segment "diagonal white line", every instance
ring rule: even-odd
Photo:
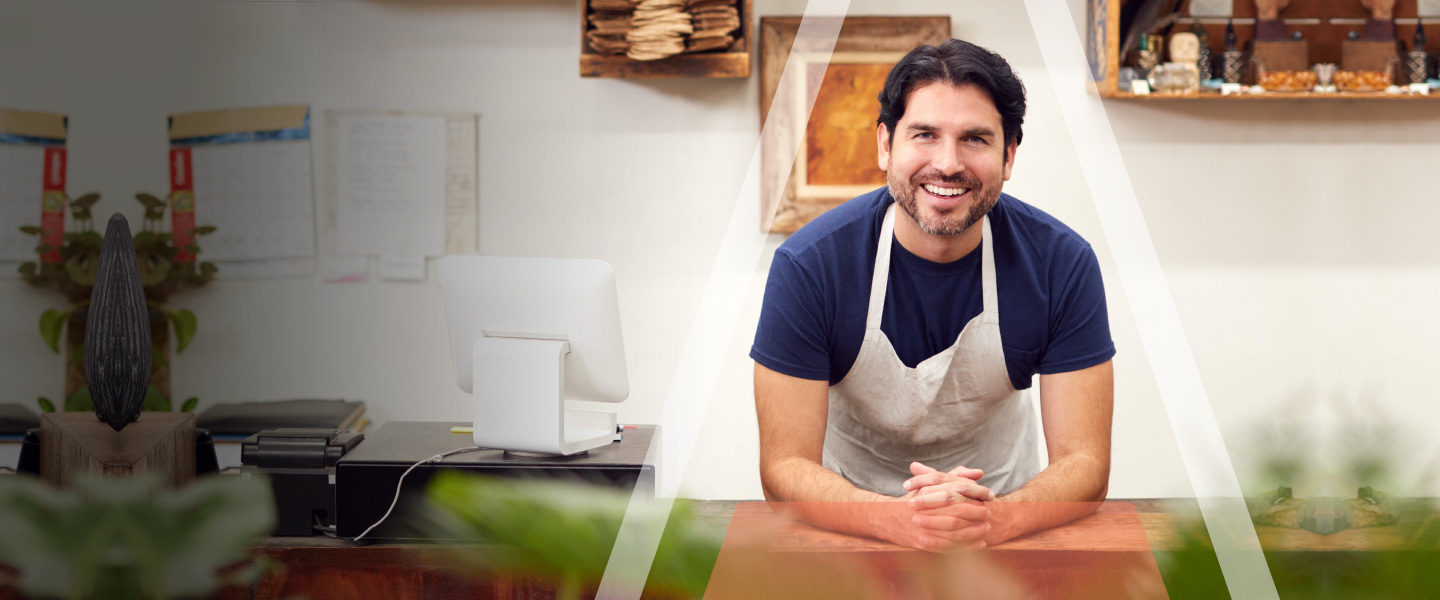
[[[1234,598],[1278,600],[1278,594],[1244,501],[1237,479],[1137,199],[1100,97],[1095,94],[1082,44],[1065,0],[1025,0],[1026,8],[1115,263],[1198,502],[1229,590]]]
[[[808,90],[805,98],[796,97],[807,65],[828,66],[850,0],[810,0],[807,5],[759,139],[756,143],[718,254],[660,415],[659,443],[653,443],[644,462],[658,471],[659,487],[648,481],[637,482],[597,593],[598,600],[638,599],[653,562],[667,517],[689,461],[751,283],[768,237],[760,230],[761,150],[763,141],[778,133],[782,114],[799,105],[804,113],[784,115],[802,126],[808,122],[817,90]],[[791,167],[779,170],[777,177],[788,177],[799,149],[800,136],[784,136]],[[672,468],[659,469],[660,455]],[[802,63],[799,48],[806,50]]]

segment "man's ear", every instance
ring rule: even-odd
[[[888,128],[882,123],[877,125],[877,144],[878,166],[882,172],[886,172],[888,166],[890,150],[890,138]]]
[[[1007,181],[1010,179],[1018,148],[1018,141],[1012,141],[1006,149],[1005,163],[1004,165],[1003,180]]]

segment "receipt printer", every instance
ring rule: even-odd
[[[275,429],[257,433],[244,440],[241,451],[243,472],[264,474],[270,481],[275,501],[277,524],[272,534],[276,536],[311,536],[317,527],[332,527],[335,523],[335,467],[340,458],[353,449],[364,439],[364,434],[341,430],[313,429]]]

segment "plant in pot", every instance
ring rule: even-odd
[[[63,244],[57,249],[42,243],[36,250],[42,256],[53,251],[59,260],[22,263],[19,270],[23,279],[34,286],[55,291],[66,298],[65,308],[47,310],[40,316],[39,329],[50,350],[66,355],[64,402],[59,408],[66,411],[91,411],[94,407],[85,379],[84,348],[87,314],[103,237],[94,228],[92,209],[100,199],[100,194],[92,193],[67,201],[75,226],[63,236]],[[149,314],[152,348],[152,371],[143,411],[172,411],[170,383],[170,332],[173,327],[176,353],[184,352],[197,330],[197,318],[190,310],[170,308],[169,300],[177,292],[202,286],[213,280],[218,268],[212,263],[176,259],[182,252],[192,258],[200,252],[196,243],[177,248],[173,234],[161,229],[168,203],[150,194],[140,193],[135,197],[145,207],[141,230],[132,236]],[[58,409],[48,398],[40,398],[38,402],[42,410],[49,412]],[[20,228],[23,233],[40,236],[42,228],[27,225]],[[181,411],[192,411],[199,399],[190,398],[180,407]],[[195,236],[214,233],[215,226],[195,228]]]

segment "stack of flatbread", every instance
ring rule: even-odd
[[[625,37],[630,46],[626,53],[633,60],[655,60],[678,54],[686,50],[685,36],[694,31],[689,14],[684,11],[685,0],[639,0],[636,4],[631,20],[632,28]]]
[[[741,27],[740,19],[736,6],[736,0],[689,0],[687,9],[691,16],[694,32],[690,35],[685,52],[696,52],[729,48],[736,40],[731,34]]]
[[[593,28],[586,33],[591,47],[601,54],[625,54],[630,45],[625,36],[632,29],[631,16],[635,5],[634,0],[593,0],[590,5],[593,11],[588,18]]]

